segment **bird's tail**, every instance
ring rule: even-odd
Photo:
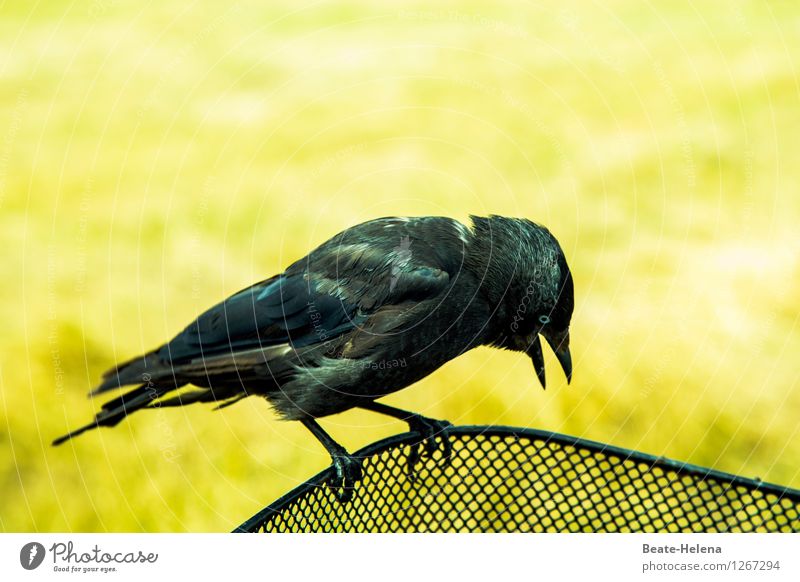
[[[172,375],[172,367],[164,363],[158,355],[156,350],[127,361],[118,365],[104,373],[102,381],[89,395],[94,396],[126,385],[152,382],[163,379]]]
[[[114,426],[132,412],[146,407],[158,398],[178,387],[171,365],[164,363],[154,351],[128,361],[113,368],[104,374],[102,382],[89,395],[94,396],[126,385],[139,384],[139,386],[102,405],[102,409],[90,423],[54,440],[52,444],[56,446],[91,429],[102,426]]]
[[[101,410],[90,423],[54,440],[52,444],[56,446],[79,435],[88,430],[102,426],[115,426],[128,415],[135,411],[146,407],[152,402],[167,392],[174,389],[175,385],[158,386],[148,383],[140,386],[104,404]]]

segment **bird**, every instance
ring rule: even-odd
[[[327,484],[341,503],[349,502],[362,475],[362,460],[349,453],[320,426],[317,419],[359,407],[402,420],[421,437],[407,457],[410,476],[421,454],[441,450],[447,462],[453,452],[447,433],[451,423],[376,402],[381,398],[420,381],[447,362],[476,347],[487,346],[526,353],[541,384],[546,387],[545,367],[540,336],[548,342],[570,383],[573,373],[569,330],[574,307],[574,282],[560,243],[547,228],[526,218],[470,216],[469,226],[448,216],[382,217],[347,228],[280,272],[232,295],[201,314],[171,340],[106,372],[90,397],[126,387],[134,387],[105,403],[91,422],[52,441],[57,446],[93,428],[113,426],[137,410],[210,402],[223,409],[249,396],[264,397],[282,419],[301,422],[330,454],[333,469]]]

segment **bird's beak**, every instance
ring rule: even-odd
[[[532,360],[537,376],[543,388],[546,389],[545,367],[541,344],[539,336],[535,335],[526,352]]]
[[[562,333],[550,335],[545,335],[545,338],[557,357],[565,374],[568,384],[572,381],[572,362],[569,344],[570,343],[569,330],[568,329]]]
[[[563,333],[557,334],[543,334],[548,343],[553,350],[566,376],[567,382],[570,383],[572,378],[572,361],[569,346],[569,332],[568,330]],[[546,388],[544,360],[539,336],[535,335],[532,339],[526,351],[533,363],[538,378],[543,388]]]

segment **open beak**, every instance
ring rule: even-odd
[[[544,361],[540,339],[537,333],[528,348],[527,353],[532,361],[538,378],[543,388],[546,389],[546,382]]]
[[[568,383],[570,383],[572,378],[572,361],[569,346],[569,332],[567,329],[564,333],[544,336],[546,340],[554,352],[565,374]],[[532,360],[537,376],[544,389],[546,386],[544,361],[540,339],[537,334],[531,342],[526,352]]]

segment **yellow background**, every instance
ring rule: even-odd
[[[569,387],[548,353],[549,389],[543,393],[525,355],[477,349],[385,402],[464,424],[509,424],[563,432],[800,488],[798,300],[800,296],[800,80],[800,14],[792,1],[643,2],[344,2],[95,2],[13,2],[0,4],[0,440],[0,531],[226,531],[330,462],[322,447],[299,425],[276,421],[265,402],[252,397],[220,413],[201,406],[138,413],[115,429],[94,431],[56,449],[51,439],[89,420],[99,405],[84,398],[106,367],[160,344],[222,297],[279,271],[343,228],[378,216],[498,214],[528,217],[549,226],[562,242],[575,275],[577,302],[572,329],[575,382]],[[404,425],[367,412],[349,412],[322,422],[350,450],[404,429]]]

